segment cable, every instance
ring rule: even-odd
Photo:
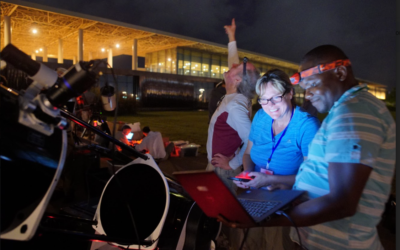
[[[240,250],[242,249],[246,240],[248,233],[250,229],[250,228],[246,230],[244,228],[243,231],[245,231],[243,240],[242,241],[241,245],[239,249]]]
[[[285,213],[286,212],[281,211],[277,211],[276,214],[280,215],[284,215],[292,224],[295,228],[298,236],[300,248],[303,249],[308,249],[304,247],[303,246],[301,240],[301,238],[297,227],[295,223],[290,217],[290,216]]]
[[[4,79],[7,85],[8,85],[8,83],[7,78],[2,75],[0,75],[0,77]]]

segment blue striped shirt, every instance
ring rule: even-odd
[[[344,163],[359,163],[371,167],[372,171],[360,198],[356,214],[350,217],[309,227],[299,228],[303,244],[309,249],[383,249],[377,233],[376,227],[380,220],[391,189],[391,182],[393,177],[395,164],[396,134],[394,120],[384,103],[369,93],[365,84],[356,86],[346,91],[334,105],[325,119],[310,145],[308,159],[300,166],[293,189],[306,190],[310,199],[316,198],[329,193],[328,172],[329,162]],[[297,241],[297,236],[292,229],[291,234],[292,240]]]

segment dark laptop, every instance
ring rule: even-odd
[[[215,218],[220,214],[228,220],[246,224],[256,224],[266,219],[279,210],[283,210],[289,206],[291,202],[304,193],[304,191],[294,190],[279,190],[271,191],[260,189],[250,189],[245,191],[236,197],[222,181],[214,171],[184,171],[173,173],[177,180],[195,201],[207,216]]]

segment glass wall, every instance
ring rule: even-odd
[[[386,88],[373,86],[369,84],[367,84],[368,88],[368,92],[369,92],[375,96],[375,97],[379,99],[384,100],[386,99]]]
[[[197,50],[189,48],[181,48],[170,49],[149,53],[146,54],[145,61],[145,66],[146,70],[151,72],[168,73],[183,75],[187,75],[221,79],[223,78],[223,73],[229,71],[227,57],[226,55]],[[265,74],[268,70],[277,68],[282,70],[290,76],[296,72],[295,70],[258,62],[252,62],[255,67],[260,71],[261,75]]]
[[[229,71],[227,57],[226,55],[197,50],[189,48],[184,48],[180,47],[182,48],[177,48],[177,55],[176,57],[178,61],[177,64],[177,74],[184,75],[189,75],[194,76],[215,78],[222,79],[223,77],[223,73]],[[291,75],[297,71],[273,65],[257,62],[251,62],[260,71],[262,75],[271,69],[278,68]]]
[[[169,73],[176,74],[176,64],[177,60],[176,56],[177,54],[176,49],[166,49],[168,50],[163,50],[146,54],[145,61],[145,66],[146,70],[152,72],[165,73]]]

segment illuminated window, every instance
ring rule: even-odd
[[[183,54],[184,56],[184,63],[185,69],[184,74],[186,75],[190,75],[191,63],[191,51],[186,49],[185,49]]]
[[[201,72],[201,68],[202,58],[201,52],[196,51],[192,51],[191,54],[191,64],[192,74],[190,75],[197,76],[201,75],[198,73]]]
[[[159,66],[158,72],[163,73],[165,73],[166,69],[166,55],[165,50],[161,50],[163,51],[158,51],[158,68]]]
[[[220,73],[220,55],[213,54],[211,57],[211,69],[212,75],[210,75],[214,78],[221,78]]]

